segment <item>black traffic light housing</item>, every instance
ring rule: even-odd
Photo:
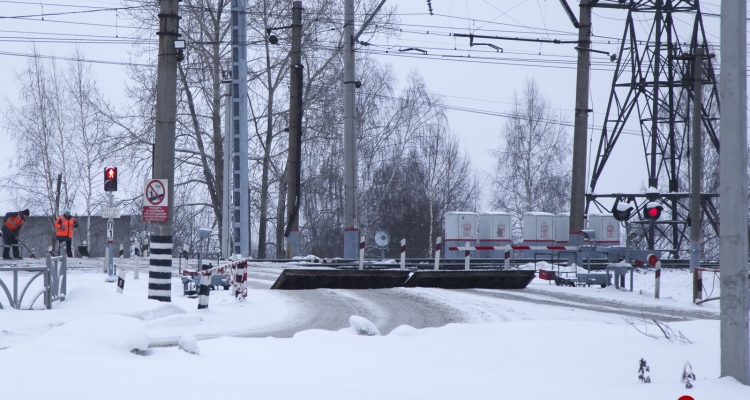
[[[104,191],[109,192],[113,191],[117,191],[117,180],[118,176],[117,171],[117,167],[105,167],[104,174]]]
[[[652,202],[647,203],[643,210],[644,218],[648,220],[658,220],[661,216],[663,210],[663,206],[655,202],[651,201]]]
[[[630,198],[626,200],[622,198],[618,197],[615,202],[611,210],[613,217],[618,221],[623,222],[627,222],[631,218],[634,207],[630,204],[631,200]]]

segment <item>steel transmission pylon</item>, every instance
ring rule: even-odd
[[[667,190],[670,194],[659,199],[671,213],[672,217],[668,224],[651,226],[645,234],[648,248],[653,249],[656,241],[669,246],[675,259],[688,238],[686,232],[688,210],[684,199],[688,197],[689,185],[680,182],[680,173],[685,155],[689,154],[693,93],[693,61],[696,48],[702,48],[705,54],[710,54],[698,0],[647,0],[639,1],[601,0],[592,3],[593,7],[626,9],[627,15],[610,95],[591,178],[586,208],[587,215],[592,201],[601,196],[592,196],[606,164],[626,126],[633,130],[636,122],[641,133],[649,184],[663,192]],[[719,97],[712,59],[708,58],[703,66],[703,86],[702,127],[711,144],[709,151],[719,151],[718,122]],[[704,214],[717,232],[718,217],[710,196],[702,196]],[[673,18],[678,15],[692,17],[692,31],[689,37],[679,34]],[[648,31],[643,38],[643,32],[644,24]]]

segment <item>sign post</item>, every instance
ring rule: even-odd
[[[116,278],[115,277],[113,258],[114,250],[113,246],[114,236],[114,221],[112,217],[109,217],[107,223],[107,271],[108,275],[106,279],[104,279],[108,282],[114,282]],[[113,195],[112,191],[108,191],[108,206],[111,210],[114,207],[113,202]]]

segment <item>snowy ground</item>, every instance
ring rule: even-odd
[[[123,295],[116,292],[114,283],[105,283],[100,260],[71,260],[67,300],[53,305],[53,310],[23,311],[8,309],[4,293],[0,292],[0,349],[0,386],[3,399],[69,398],[82,399],[184,398],[238,395],[261,399],[457,399],[676,399],[688,393],[697,400],[750,398],[750,389],[731,379],[719,379],[719,344],[718,301],[698,306],[691,304],[691,278],[686,271],[666,270],[662,272],[661,299],[653,299],[654,273],[636,273],[634,292],[598,287],[559,287],[537,279],[521,291],[425,289],[276,291],[268,290],[284,265],[267,264],[251,266],[248,300],[237,303],[226,290],[211,291],[209,310],[197,310],[197,299],[183,298],[180,278],[173,278],[172,304],[146,300],[147,274],[144,270],[137,281],[129,271]],[[359,315],[371,321],[383,336],[361,336],[350,326],[350,316]],[[688,391],[680,381],[684,366],[689,360],[698,379]],[[643,384],[636,378],[640,357],[648,361],[652,383]],[[659,321],[689,340],[667,340],[652,319]],[[171,346],[183,339],[189,348],[191,336],[197,337],[197,356]],[[118,260],[119,268],[129,268],[129,260]],[[366,328],[367,323],[354,318],[355,326]],[[704,283],[710,292],[711,278],[706,276]],[[9,273],[0,273],[7,285]],[[718,282],[712,297],[718,295]]]

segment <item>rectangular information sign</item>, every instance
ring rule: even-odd
[[[102,207],[102,218],[119,218],[121,217],[121,213],[118,207]]]
[[[147,179],[145,182],[145,186],[143,208],[143,222],[168,222],[168,179]]]

